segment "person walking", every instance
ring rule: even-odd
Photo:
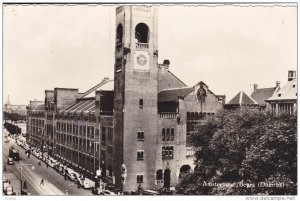
[[[44,187],[44,179],[42,179],[40,183],[40,185],[43,185]]]
[[[25,180],[23,183],[23,189],[27,189],[27,184]]]

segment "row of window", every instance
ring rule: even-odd
[[[75,124],[63,123],[57,122],[57,131],[59,131],[71,133],[83,135],[87,134],[92,136],[93,139],[94,135],[94,131],[98,137],[99,133],[99,129],[96,128],[96,129],[92,126],[79,125]]]
[[[203,119],[206,115],[214,115],[215,113],[206,112],[200,113],[202,112],[187,112],[187,120],[199,120]]]
[[[164,159],[168,158],[169,159],[173,159],[174,147],[172,146],[163,146],[162,149],[162,158]]]
[[[172,146],[163,146],[162,149],[162,158],[165,159],[173,159],[174,151],[174,147]],[[144,160],[144,151],[142,150],[138,150],[137,153],[137,160]]]
[[[34,118],[30,119],[30,124],[34,126],[44,126],[44,120],[39,119],[35,119]]]

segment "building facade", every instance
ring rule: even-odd
[[[296,71],[291,71],[291,69],[288,73],[288,82],[281,88],[277,91],[269,98],[265,100],[266,102],[270,104],[270,109],[272,113],[276,115],[284,113],[292,114],[296,114],[297,112],[297,75]]]
[[[85,93],[79,93],[77,89],[56,88],[52,91],[46,90],[45,95],[44,109],[40,116],[44,118],[42,134],[28,130],[29,140],[35,139],[45,146],[49,153],[69,165],[75,167],[88,174],[95,175],[97,170],[101,169],[101,174],[123,191],[136,191],[140,185],[143,189],[157,189],[164,186],[168,188],[177,184],[182,174],[194,169],[194,151],[189,144],[188,136],[196,131],[196,125],[207,116],[215,114],[222,109],[225,102],[225,97],[214,94],[202,80],[190,88],[169,70],[170,60],[165,60],[162,64],[158,64],[158,23],[157,8],[153,6],[121,6],[116,9],[116,32],[114,81],[106,79]],[[36,108],[29,108],[28,119],[35,119]],[[35,127],[32,121],[28,121],[28,128]],[[111,89],[104,89],[109,84],[113,85]]]

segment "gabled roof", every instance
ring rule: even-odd
[[[277,88],[278,87],[273,87],[271,88],[266,88],[256,89],[251,95],[251,96],[256,102],[262,106],[265,106],[266,104],[265,100],[271,97],[276,91],[277,89],[278,91],[279,87]]]
[[[297,100],[297,79],[292,79],[294,80],[290,81],[280,89],[274,93],[272,97],[269,98],[265,101],[275,101],[292,100]]]
[[[161,90],[172,88],[176,88],[187,87],[187,85],[183,82],[181,80],[168,70],[163,71],[165,72],[159,71],[158,76],[158,91],[163,91]]]
[[[33,110],[34,111],[44,111],[44,107],[45,109],[44,104],[40,104],[36,106]]]
[[[192,87],[182,87],[184,88],[179,88],[167,89],[163,90],[158,93],[158,102],[176,102],[178,101],[178,97],[183,97],[185,96],[194,90],[194,88]]]
[[[95,99],[91,98],[80,98],[82,99],[77,99],[76,103],[73,104],[66,108],[60,111],[62,112],[79,113],[83,112],[84,113],[91,112],[89,113],[94,113],[95,111]]]
[[[245,92],[241,91],[235,96],[226,104],[224,105],[241,105],[239,106],[244,105],[258,105],[258,104],[255,100],[248,96]]]

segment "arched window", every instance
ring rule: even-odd
[[[123,40],[123,28],[122,24],[119,24],[117,28],[116,39],[116,44],[119,44],[123,42],[122,38]]]
[[[156,180],[163,180],[163,172],[160,168],[160,170],[157,170],[156,175]]]
[[[137,25],[135,29],[135,38],[138,43],[148,43],[149,39],[149,30],[148,26],[144,23],[141,23],[137,24]]]
[[[162,141],[165,141],[165,128],[163,128],[162,131]]]
[[[166,141],[169,141],[170,134],[170,130],[171,129],[167,128],[166,137],[165,136]]]
[[[174,128],[171,128],[171,130],[170,141],[173,141],[174,139]]]

